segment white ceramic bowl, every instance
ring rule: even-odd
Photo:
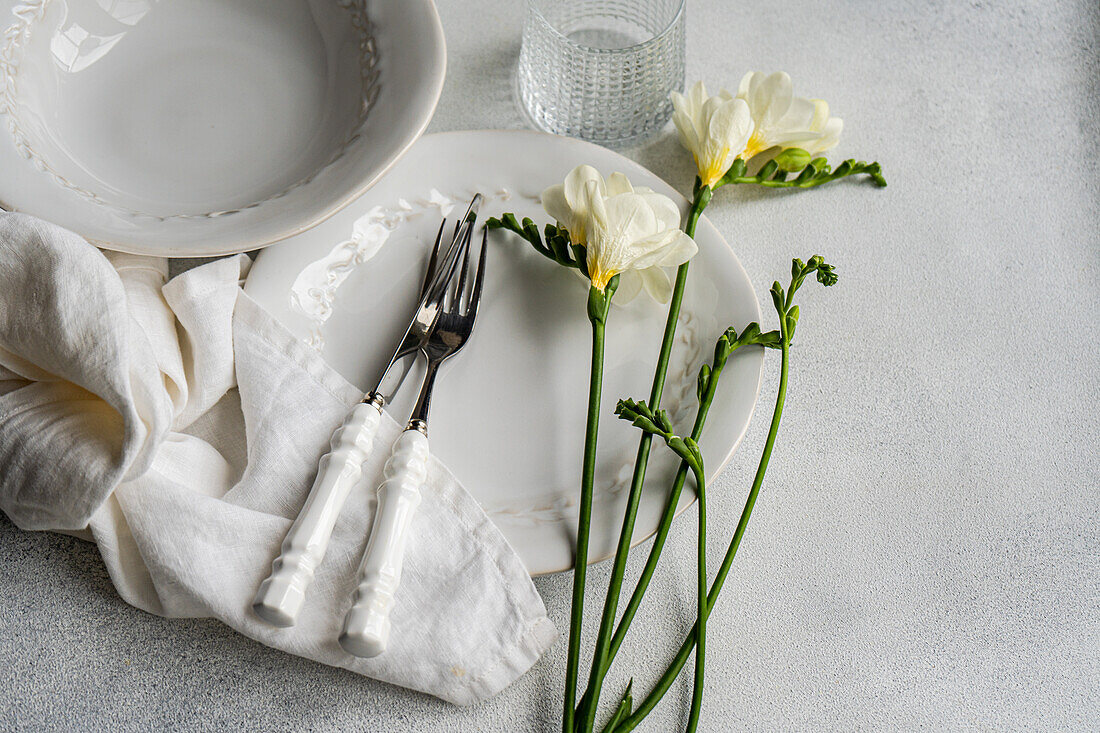
[[[7,130],[0,130],[0,205],[55,221],[110,249],[171,256],[205,256],[255,249],[306,230],[337,212],[369,188],[423,132],[438,100],[446,66],[442,29],[432,0],[28,0],[0,0],[0,11],[9,10],[0,42],[0,111]]]

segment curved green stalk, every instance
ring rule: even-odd
[[[567,660],[566,681],[563,714],[563,733],[573,733],[576,692],[579,665],[580,639],[583,617],[584,590],[586,577],[598,428],[602,387],[606,319],[617,280],[613,280],[605,292],[590,286],[588,305],[588,313],[592,326],[591,372],[579,511],[578,529]]]
[[[654,573],[673,521],[689,468],[688,464],[682,461],[677,472],[655,535],[653,544],[646,562],[613,636],[609,653],[609,663],[617,654],[624,640],[629,627],[640,605]],[[691,435],[693,441],[699,440],[718,385],[718,380],[724,364],[715,363],[705,391],[701,399]]]
[[[651,447],[652,437],[644,432],[639,443],[627,504],[617,546],[596,645],[588,686],[577,712],[580,719],[580,731],[592,732],[603,680],[610,666],[610,647],[620,594]],[[655,410],[659,407],[678,322],[689,267],[689,263],[684,263],[678,269],[650,395],[649,403]],[[703,186],[696,189],[685,225],[685,234],[693,237],[700,215],[712,197],[711,188]],[[573,733],[569,727],[566,733]]]
[[[701,465],[696,465],[693,469],[697,483],[699,523],[698,528],[698,606],[695,638],[696,642],[696,659],[692,698],[687,729],[687,733],[694,733],[697,729],[701,709],[704,686],[706,631],[706,624],[709,613],[709,602],[707,588],[706,549],[706,501],[705,478]]]
[[[789,368],[789,344],[785,340],[782,346],[782,361],[780,383],[775,407],[768,436],[752,486],[735,532],[708,595],[707,614],[712,610],[730,569],[746,529],[769,463],[776,439],[785,401]],[[625,733],[634,729],[663,697],[683,668],[696,642],[698,626],[696,626],[685,640],[674,659],[651,691],[633,713],[620,721],[613,729],[606,728],[605,733]]]
[[[789,375],[790,345],[798,318],[798,307],[793,305],[794,294],[808,275],[816,271],[818,281],[827,286],[834,285],[837,279],[833,267],[815,255],[807,264],[796,258],[792,263],[792,282],[786,293],[777,281],[770,290],[780,322],[780,336],[778,346],[781,351],[781,372],[777,396],[769,431],[745,506],[708,596],[706,612],[685,640],[673,661],[638,708],[615,726],[605,728],[605,733],[624,733],[634,729],[663,697],[686,663],[692,649],[702,638],[705,642],[705,618],[713,607],[728,575],[752,514],[775,444],[785,403]]]

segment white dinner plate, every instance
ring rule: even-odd
[[[376,181],[426,128],[439,98],[446,66],[442,29],[432,0],[17,0],[0,0],[0,206],[60,223],[108,249],[166,256],[206,256],[254,249],[307,230],[347,205]]]
[[[313,343],[336,370],[365,391],[373,386],[412,314],[427,257],[443,215],[458,217],[475,191],[486,196],[480,220],[507,212],[545,222],[538,195],[579,163],[589,163],[606,175],[620,170],[634,182],[673,197],[686,210],[687,202],[659,177],[611,150],[576,140],[528,131],[472,131],[427,135],[365,196],[311,231],[262,251],[254,264],[244,289],[301,338]],[[432,449],[481,503],[535,575],[572,568],[590,360],[590,325],[586,317],[586,286],[577,275],[538,254],[514,234],[491,232],[484,295],[469,346],[444,366],[433,397],[429,434]],[[617,398],[647,398],[667,310],[642,294],[628,304],[613,307],[608,321],[604,391],[590,559],[595,562],[614,553],[640,431],[612,415]],[[696,407],[696,375],[725,327],[760,320],[760,311],[748,277],[723,237],[703,218],[696,234],[700,252],[692,264],[663,403],[681,431],[689,431]],[[761,382],[762,350],[737,351],[726,367],[701,445],[709,477],[715,477],[734,452],[749,423]],[[634,537],[637,543],[655,531],[677,463],[668,449],[654,448]],[[419,369],[412,371],[388,411],[401,423],[408,417],[418,386]],[[695,499],[689,488],[681,500],[681,510]]]

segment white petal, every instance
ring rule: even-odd
[[[778,122],[787,112],[790,106],[793,94],[792,84],[790,76],[784,72],[775,72],[764,79],[756,90],[753,98],[748,100],[754,116],[763,126],[770,127]]]
[[[830,118],[829,113],[829,106],[826,101],[818,99],[812,100],[805,100],[813,104],[814,110],[809,129],[820,132],[823,131]]]
[[[584,201],[584,190],[589,182],[596,182],[598,190],[601,194],[605,191],[605,185],[602,177],[596,169],[589,165],[579,165],[568,174],[564,181],[564,196],[571,208],[578,209],[580,204]]]
[[[772,145],[779,145],[785,148],[790,147],[806,147],[814,144],[822,134],[807,130],[790,130],[788,131],[773,131],[768,137],[768,142]]]
[[[797,97],[792,99],[789,109],[782,119],[778,121],[777,126],[787,130],[796,130],[819,131],[820,127],[814,127],[814,122],[818,106],[812,101],[804,98]],[[826,120],[827,118],[827,104],[826,106]]]
[[[643,193],[640,188],[634,191],[644,197],[647,204],[652,208],[660,229],[678,229],[681,219],[681,212],[674,202],[667,196],[649,191]]]
[[[722,141],[722,145],[735,155],[743,149],[752,131],[752,121],[747,103],[742,100],[725,101],[718,108],[710,120],[710,135]]]
[[[668,245],[664,251],[664,255],[660,261],[660,265],[667,267],[678,266],[694,257],[698,251],[697,245],[692,238],[680,230],[676,230],[676,235],[672,242]]]
[[[634,242],[632,262],[630,266],[635,269],[643,269],[661,264],[665,260],[667,248],[677,240],[677,231],[666,231],[648,237],[639,239]]]
[[[760,72],[750,71],[745,74],[740,81],[737,96],[740,98],[748,100],[752,95],[754,89],[764,75]]]
[[[668,273],[662,267],[652,267],[637,271],[640,280],[646,291],[659,303],[666,303],[670,300],[672,292],[672,284]]]
[[[692,116],[695,116],[701,109],[703,104],[708,97],[704,82],[700,79],[691,89],[688,95],[688,99]]]
[[[636,271],[628,270],[619,274],[620,280],[613,299],[613,303],[624,305],[634,299],[640,291],[643,285],[642,279]]]
[[[656,266],[678,266],[690,259],[697,253],[697,247],[692,239],[680,230],[671,230],[635,243],[636,248],[647,251],[635,258],[633,267],[640,269]]]
[[[548,188],[542,192],[541,197],[543,208],[550,217],[560,224],[567,226],[571,223],[573,216],[573,210],[568,204],[565,197],[564,187],[561,183]]]
[[[686,113],[678,109],[673,114],[673,121],[678,131],[682,146],[694,155],[697,155],[701,147],[700,138],[697,130],[695,121]]]
[[[842,120],[838,118],[830,118],[827,122],[820,138],[811,142],[805,149],[812,155],[828,151],[834,148],[838,145],[843,126]]]
[[[635,193],[634,189],[625,175],[620,172],[615,172],[610,175],[606,182],[606,192],[608,196],[612,196],[623,193]]]
[[[657,220],[652,208],[647,204],[645,197],[635,194],[621,194],[617,196],[606,198],[603,203],[606,208],[609,236],[615,246],[633,250],[637,243],[657,233]],[[625,256],[625,253],[616,253],[616,257]],[[623,269],[616,266],[616,270]]]

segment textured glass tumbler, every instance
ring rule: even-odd
[[[529,0],[516,79],[518,101],[532,126],[549,132],[576,137],[604,145],[621,146],[636,142],[661,129],[672,114],[669,92],[682,90],[684,82],[685,32],[685,0]]]

